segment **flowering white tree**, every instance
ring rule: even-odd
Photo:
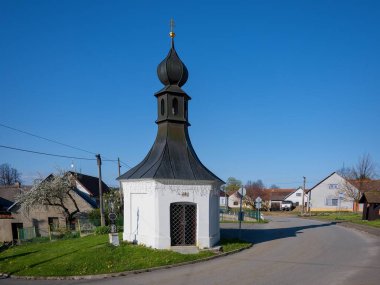
[[[23,193],[18,196],[16,202],[18,202],[21,208],[21,211],[27,214],[29,213],[31,209],[38,208],[45,208],[50,206],[57,207],[62,210],[66,218],[67,223],[71,223],[74,219],[74,216],[81,211],[80,210],[74,197],[76,195],[74,191],[75,187],[75,180],[69,173],[60,173],[49,176],[40,182],[35,184],[31,190]]]

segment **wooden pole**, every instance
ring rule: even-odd
[[[99,178],[99,204],[101,220],[101,226],[105,226],[105,221],[103,203],[103,196],[102,183],[101,166],[101,158],[100,154],[97,154],[96,156],[98,168]]]
[[[123,207],[123,198],[122,185],[120,180],[119,183],[119,189],[120,201],[120,205],[122,209]],[[121,167],[120,160],[118,156],[118,174],[119,178],[121,175],[121,171],[120,173]]]
[[[306,178],[304,175],[303,180],[303,184],[302,199],[302,204],[301,211],[301,215],[304,215],[304,206],[305,192]]]

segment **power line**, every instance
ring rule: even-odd
[[[64,143],[62,143],[58,141],[44,137],[25,131],[15,128],[0,123],[0,126],[28,135],[41,139],[54,143],[64,146],[74,149],[78,150],[92,154],[96,155],[96,153],[90,151],[77,147]]]
[[[73,159],[80,160],[94,161],[97,159],[95,158],[89,158],[72,156],[57,154],[48,153],[44,152],[37,151],[24,149],[9,146],[1,145],[0,146],[2,148],[4,148],[18,151],[31,153],[40,155],[51,156],[56,157]],[[117,162],[117,160],[107,159],[105,159],[101,161],[110,162]],[[124,163],[127,167],[131,168],[131,167]]]
[[[42,155],[51,156],[57,157],[74,159],[81,160],[97,160],[94,158],[88,158],[69,156],[57,154],[48,153],[36,151],[23,149],[19,148],[2,145],[0,145],[0,147],[14,150],[31,153]]]
[[[96,153],[74,146],[64,143],[58,141],[53,139],[48,138],[28,132],[23,130],[6,125],[0,122],[0,126],[11,130],[31,136],[50,142],[67,147],[77,150],[78,150],[95,155],[97,155]],[[97,160],[95,159],[83,158],[70,157],[72,156],[59,155],[51,154],[52,157],[53,156],[68,158],[78,159],[87,160]],[[34,153],[39,154],[50,155],[50,154],[46,154],[42,152],[28,151],[10,147],[7,148],[18,150]],[[117,162],[119,160],[115,159],[111,159],[107,157],[103,156],[104,157],[103,161]],[[125,166],[129,168],[131,168],[128,164],[122,161],[119,161]],[[7,146],[2,146],[5,147]]]

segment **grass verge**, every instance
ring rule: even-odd
[[[363,220],[362,219],[362,214],[360,213],[340,212],[322,212],[318,213],[312,213],[312,214],[311,218],[315,218],[323,220],[336,221],[345,221],[353,223],[375,227],[380,228],[380,220],[371,221]]]
[[[118,247],[111,246],[108,242],[108,235],[94,235],[81,238],[48,242],[31,243],[25,245],[12,247],[0,254],[0,272],[12,275],[25,276],[66,276],[102,274],[136,270],[187,262],[214,256],[217,254],[210,251],[202,251],[197,254],[189,254],[185,255],[167,250],[157,250],[138,245],[123,243]],[[232,239],[227,240],[221,240],[221,244],[226,252],[248,247],[250,243]]]

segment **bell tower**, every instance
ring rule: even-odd
[[[142,161],[119,177],[124,195],[124,228],[123,239],[156,248],[167,249],[177,246],[192,246],[202,248],[210,248],[217,244],[220,238],[219,223],[219,191],[223,181],[202,164],[193,147],[188,132],[188,103],[191,98],[181,89],[188,79],[188,70],[177,54],[174,45],[175,34],[173,30],[174,24],[171,20],[171,45],[168,55],[157,67],[157,75],[164,87],[156,93],[158,114],[156,122],[158,128],[155,140],[150,150]]]
[[[167,56],[157,67],[157,74],[159,79],[165,87],[156,93],[158,108],[158,118],[156,122],[158,125],[162,122],[174,122],[189,125],[188,120],[188,101],[191,99],[181,88],[186,82],[188,78],[188,71],[184,63],[180,59],[174,47],[174,40],[175,34],[173,30],[174,24],[173,19],[171,22],[171,31],[169,34],[171,38],[171,48]]]
[[[197,156],[192,146],[188,132],[189,123],[188,118],[188,101],[191,99],[181,88],[186,82],[188,78],[188,71],[185,65],[178,56],[174,46],[174,40],[175,34],[173,30],[174,22],[171,20],[171,30],[169,34],[171,39],[171,47],[167,56],[157,67],[157,74],[159,79],[164,86],[161,90],[155,93],[157,100],[157,108],[158,116],[156,122],[158,129],[155,141],[151,149],[143,161],[119,177],[119,179],[178,179],[196,181],[215,181],[220,184],[224,182],[204,166]]]

